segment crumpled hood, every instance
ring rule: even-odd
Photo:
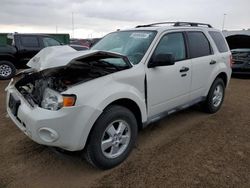
[[[63,45],[65,46],[58,46],[48,47],[43,49],[31,59],[30,60],[27,64],[27,66],[28,66],[38,71],[39,71],[50,68],[64,66],[75,60],[85,58],[83,57],[88,57],[96,55],[100,55],[103,57],[110,57],[123,58],[126,63],[131,67],[132,65],[129,61],[127,57],[120,54],[111,52],[94,50],[78,51],[77,51],[69,46],[67,45]]]

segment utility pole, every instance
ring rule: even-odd
[[[58,33],[58,26],[56,24],[56,33]]]
[[[224,13],[223,17],[222,30],[223,32],[224,29],[226,17],[227,14]]]
[[[74,13],[72,11],[72,38],[74,38]]]

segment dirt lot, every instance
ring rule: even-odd
[[[93,168],[84,161],[80,160],[78,153],[72,153],[71,155],[61,154],[56,152],[50,148],[36,144],[25,136],[10,120],[6,118],[5,105],[5,96],[4,89],[8,82],[0,81],[0,183],[0,187],[95,187],[196,187],[250,187],[250,78],[233,78],[227,92],[225,102],[221,111],[214,115],[205,114],[195,107],[172,115],[157,123],[148,127],[140,132],[136,147],[128,159],[121,165],[109,171],[101,171]]]

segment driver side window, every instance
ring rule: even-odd
[[[170,33],[163,36],[158,44],[158,45],[155,50],[153,56],[155,56],[159,54],[169,54],[173,55],[174,59],[174,61],[178,61],[186,59],[186,52],[184,38],[183,33]]]

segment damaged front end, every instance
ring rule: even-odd
[[[97,52],[91,52],[83,56],[79,56],[72,59],[68,63],[58,67],[53,66],[53,67],[38,71],[27,71],[22,74],[22,78],[15,83],[15,87],[19,92],[28,102],[32,106],[38,105],[43,108],[50,110],[57,110],[63,107],[68,106],[72,106],[75,104],[77,96],[75,94],[69,95],[62,95],[61,93],[65,91],[70,87],[79,84],[104,76],[120,71],[130,68],[132,66],[129,63],[127,58],[119,54],[114,54],[114,53],[95,51]]]

